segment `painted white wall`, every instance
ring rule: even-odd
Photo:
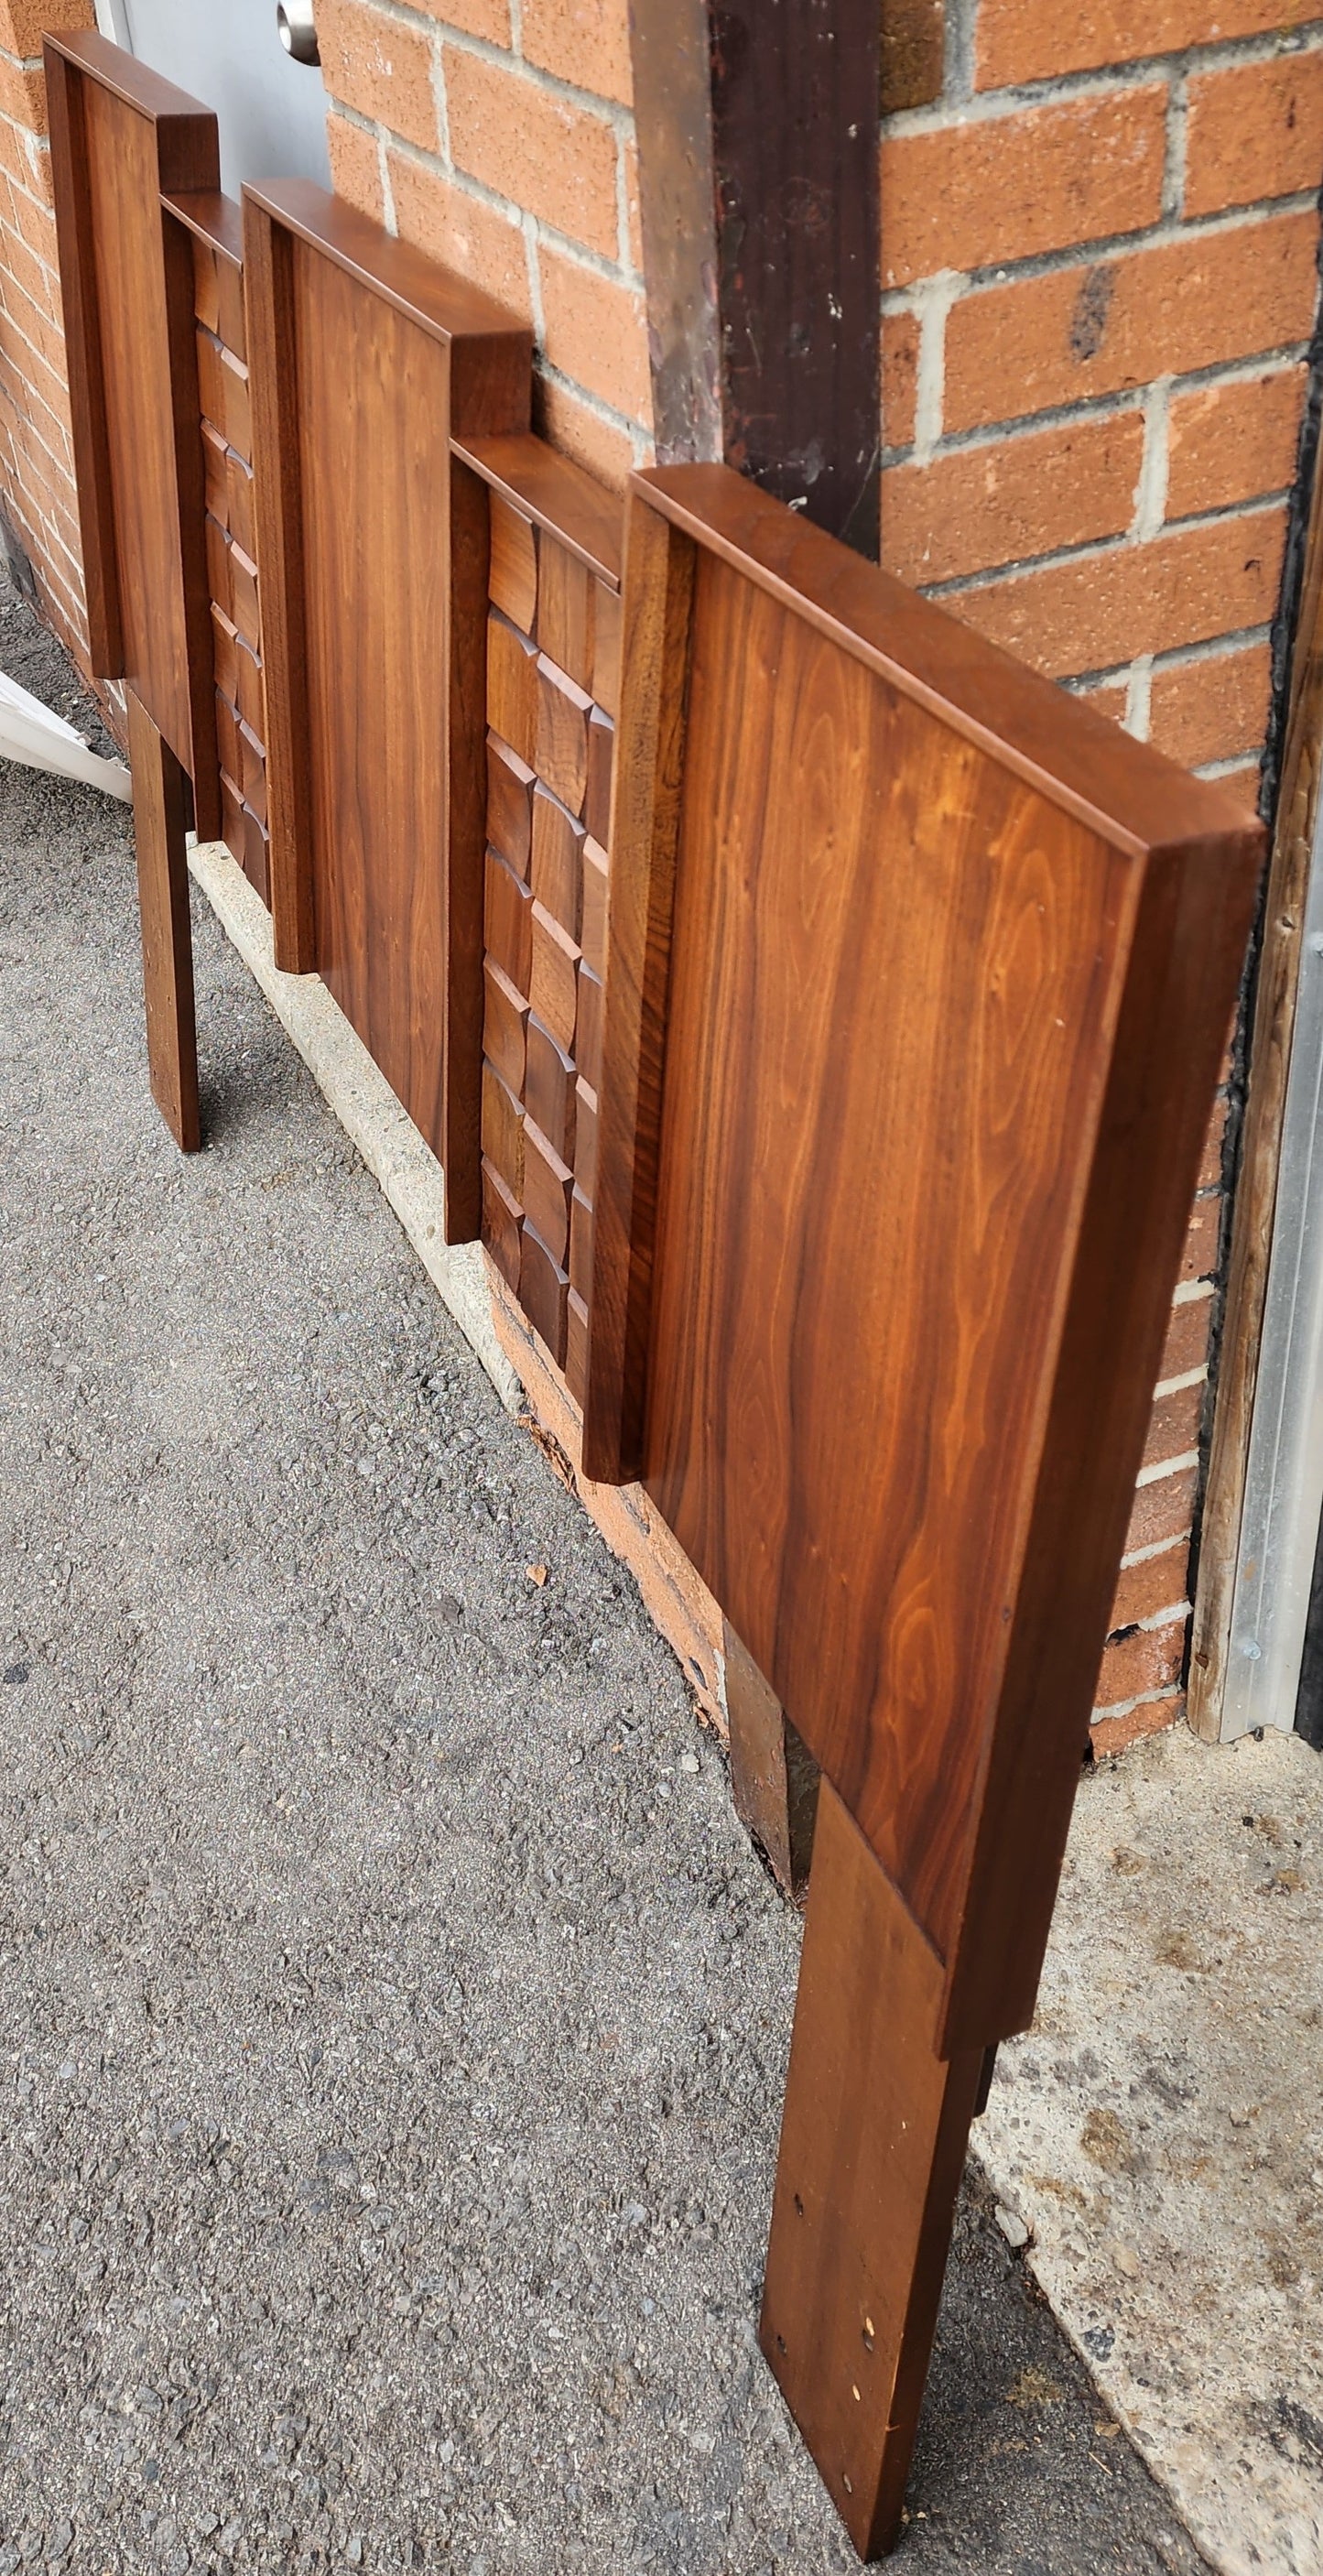
[[[101,31],[218,113],[223,187],[237,197],[241,182],[300,175],[330,185],[324,121],[326,96],[318,69],[293,62],[285,52],[277,32],[275,0],[181,0],[95,0]]]

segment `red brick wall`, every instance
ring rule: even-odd
[[[404,12],[365,0],[319,0],[318,22],[325,80],[335,102],[328,129],[335,184],[341,193],[494,293],[533,325],[540,351],[538,428],[614,487],[650,452],[651,403],[638,226],[626,0],[513,0],[457,0]]]
[[[86,667],[86,614],[73,472],[62,318],[56,258],[41,42],[43,31],[93,24],[93,0],[0,0],[0,507],[29,557],[49,621]]]
[[[1272,0],[1243,0],[1215,11],[1186,0],[1118,0],[1064,11],[1055,0],[982,0],[959,8],[942,99],[887,121],[881,150],[886,362],[883,531],[888,566],[1190,766],[1252,773],[1266,728],[1269,648],[1316,296],[1317,194],[1323,175],[1323,18]]]

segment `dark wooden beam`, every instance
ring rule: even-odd
[[[712,106],[725,459],[768,491],[875,561],[879,550],[880,248],[878,165],[882,11],[877,0],[736,0],[712,7]]]
[[[878,149],[884,42],[880,0],[629,0],[656,446],[661,463],[725,461],[874,560],[879,550],[880,268]],[[940,14],[931,0],[901,0],[888,36],[889,94],[910,105],[940,85]]]

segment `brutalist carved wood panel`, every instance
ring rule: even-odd
[[[824,1771],[763,2315],[762,2344],[859,2548],[873,2555],[894,2538],[936,2313],[955,2188],[991,2045],[1030,2018],[1181,1242],[1255,895],[1262,834],[1224,790],[1194,782],[719,466],[636,476],[629,498],[584,1460],[590,1476],[642,1480]]]
[[[220,772],[221,835],[263,900],[269,903],[265,720],[250,398],[243,282],[241,209],[223,195],[198,193],[169,201],[169,212],[190,231],[204,478],[205,534],[214,658],[216,738]]]
[[[278,962],[294,971],[319,971],[444,1166],[447,1239],[465,1241],[479,1233],[485,733],[482,675],[488,602],[486,490],[468,467],[450,458],[451,435],[526,429],[531,381],[531,336],[484,296],[317,188],[292,181],[245,197],[245,275],[263,625],[272,909]]]
[[[162,208],[162,192],[218,187],[216,117],[94,32],[45,40],[59,250],[66,319],[74,448],[94,667],[101,677],[125,679],[192,780],[199,833],[214,832],[218,811],[191,258],[187,238]]]
[[[532,438],[467,442],[462,455],[490,484],[483,1074],[483,1241],[579,1401],[585,1389],[607,897],[607,834],[619,671],[618,507],[578,469]]]

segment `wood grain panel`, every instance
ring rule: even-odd
[[[1131,745],[928,610],[907,670],[912,605],[881,576],[716,468],[636,480],[629,527],[622,744],[613,821],[607,1012],[586,1446],[588,1473],[642,1478],[949,1971],[941,2048],[987,2043],[1028,2016],[1178,1252],[1254,889],[1261,837],[1232,800]],[[691,617],[645,690],[630,638],[661,635],[675,544],[697,546]],[[656,711],[688,657],[687,731]],[[1030,718],[1003,746],[986,723],[995,706]],[[866,604],[858,635],[840,613],[851,586]]]
[[[92,32],[46,40],[46,64],[54,110],[52,134],[62,272],[66,278],[74,443],[83,539],[89,566],[93,649],[101,676],[126,678],[193,781],[199,831],[207,835],[217,827],[219,796],[212,713],[213,681],[190,245],[162,204],[163,191],[217,186],[218,150],[215,116]]]
[[[445,928],[442,839],[445,792],[442,713],[446,696],[446,637],[448,456],[433,424],[446,422],[449,398],[449,352],[386,304],[371,309],[371,349],[361,347],[365,301],[354,279],[296,240],[293,290],[297,337],[297,409],[301,446],[308,712],[312,743],[312,830],[317,968],[423,1134],[439,1149],[442,1124]],[[432,710],[431,724],[417,723],[418,698]]]
[[[1023,1495],[1003,1472],[1023,1454],[1059,1324],[1081,1102],[1107,1037],[1132,868],[986,763],[723,563],[702,557],[695,605],[685,822],[679,850],[646,1464],[648,1489],[911,1903],[942,1942],[954,1927],[942,1914],[970,1817],[951,1785],[968,1758],[969,1715],[992,1691],[1022,1538]],[[865,872],[848,859],[871,845],[882,863]],[[806,1295],[818,1305],[818,1330],[804,1330]]]
[[[450,453],[451,430],[515,430],[527,420],[531,339],[487,299],[319,190],[294,182],[245,196],[255,454],[266,624],[274,907],[283,963],[317,967],[446,1170],[446,1237],[466,1241],[481,1227],[480,1135],[483,996],[483,841],[487,797],[483,634],[488,612],[490,546],[487,486]]]

